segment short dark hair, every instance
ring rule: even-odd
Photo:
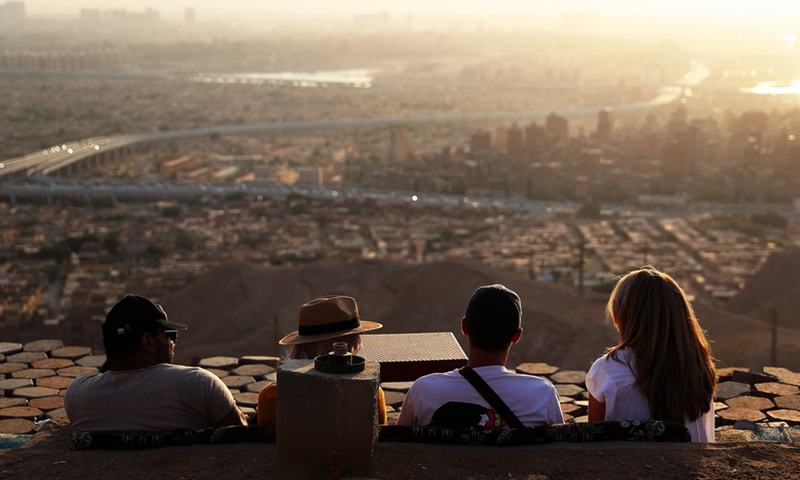
[[[500,284],[493,284],[480,287],[475,291],[470,299],[465,315],[465,320],[469,335],[470,344],[487,351],[499,351],[507,348],[515,334],[521,326],[522,306],[520,298],[515,292]]]

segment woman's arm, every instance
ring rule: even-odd
[[[605,402],[600,402],[593,396],[589,393],[588,420],[591,422],[596,422],[605,421],[605,413],[606,407]]]

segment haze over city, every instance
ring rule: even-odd
[[[216,305],[229,300],[216,289],[203,286],[212,279],[245,275],[241,261],[265,271],[283,285],[302,266],[321,284],[339,286],[322,265],[363,260],[391,272],[397,266],[457,271],[467,261],[469,271],[513,276],[532,293],[546,283],[553,306],[582,302],[580,323],[560,317],[553,308],[530,313],[552,322],[553,342],[563,344],[561,363],[582,362],[602,345],[566,341],[587,324],[597,329],[596,342],[606,341],[595,304],[630,267],[649,262],[673,274],[708,315],[723,363],[764,364],[771,352],[758,342],[776,314],[782,334],[778,359],[800,342],[791,304],[754,305],[751,282],[769,264],[779,279],[794,274],[791,260],[769,261],[800,247],[800,63],[794,2],[523,2],[296,2],[271,5],[246,2],[27,1],[0,2],[0,255],[4,277],[0,332],[11,339],[53,337],[99,349],[96,325],[119,294],[132,291],[181,306],[176,315],[189,314],[188,292]],[[237,353],[253,336],[229,338],[205,319],[201,304],[194,335],[182,340],[186,353]],[[449,329],[449,314],[402,320],[388,329]],[[270,315],[290,319],[293,305],[275,305]],[[392,299],[365,297],[365,305],[392,305]],[[301,303],[300,289],[283,295]],[[249,295],[238,302],[247,306],[259,295]]]

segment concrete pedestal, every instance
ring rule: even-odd
[[[277,448],[278,460],[282,467],[290,469],[294,467],[316,477],[320,475],[333,477],[367,475],[371,473],[373,453],[378,434],[378,405],[379,363],[368,362],[364,371],[356,374],[332,374],[315,371],[313,360],[287,360],[277,370]]]

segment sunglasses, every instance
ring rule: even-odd
[[[178,334],[178,330],[160,330],[160,332],[163,332],[173,343],[177,343]]]

